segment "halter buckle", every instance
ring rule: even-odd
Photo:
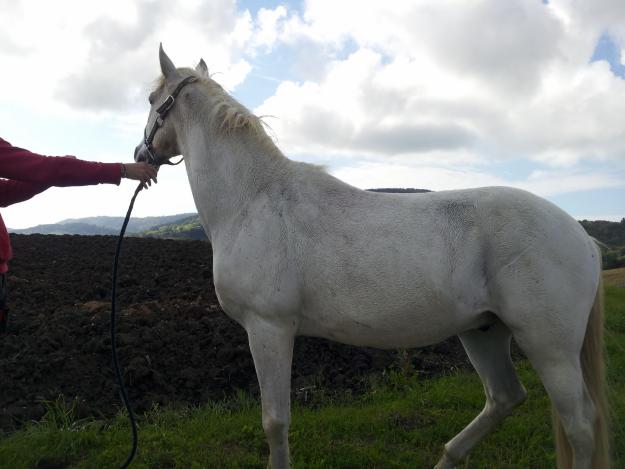
[[[156,111],[159,115],[165,115],[171,108],[174,104],[175,100],[174,96],[170,95],[169,95],[163,103]]]

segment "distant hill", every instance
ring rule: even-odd
[[[54,224],[45,224],[23,229],[9,229],[10,233],[25,234],[53,234],[60,235],[67,234],[90,235],[117,235],[120,229],[124,219],[123,217],[99,216],[74,219],[66,219]],[[139,218],[135,217],[131,218],[127,230],[128,235],[136,235],[157,226],[178,221],[194,215],[189,213],[165,216]]]
[[[619,222],[615,222],[600,220],[593,221],[585,220],[580,221],[581,224],[589,234],[607,245],[611,247],[625,246],[625,217]]]
[[[168,223],[156,226],[141,233],[141,236],[146,237],[158,238],[177,239],[207,240],[203,227],[200,222],[198,215],[191,215],[191,216],[181,219],[172,223]]]
[[[423,193],[432,192],[432,191],[424,189],[406,188],[378,188],[374,189],[368,189],[366,190],[372,192],[393,193]]]
[[[112,235],[116,234],[115,230],[91,224],[76,221],[69,223],[44,224],[24,229],[9,229],[10,233],[25,234],[40,234],[63,235],[70,234],[93,235]]]
[[[601,220],[593,221],[584,220],[580,221],[581,224],[589,234],[608,246],[608,250],[603,249],[603,265],[604,269],[611,269],[625,267],[625,217],[619,222],[613,222]]]

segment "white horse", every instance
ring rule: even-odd
[[[181,90],[172,109],[156,133],[149,150],[162,160],[182,153],[195,203],[213,250],[215,290],[224,311],[246,329],[261,390],[263,427],[269,444],[272,469],[290,468],[288,440],[292,351],[295,335],[317,336],[359,346],[386,348],[427,346],[457,334],[482,381],[487,401],[481,413],[446,445],[436,468],[453,468],[527,396],[510,360],[510,337],[514,337],[541,378],[555,408],[559,466],[578,469],[609,468],[602,349],[601,261],[597,246],[576,221],[553,204],[524,191],[500,187],[406,195],[367,192],[348,185],[316,167],[287,159],[266,134],[259,120],[211,79],[203,59],[195,69],[177,68],[160,47],[161,80],[151,96],[147,132],[157,119],[156,110],[184,78],[197,77]],[[143,141],[134,152],[136,161],[147,160],[149,153]]]

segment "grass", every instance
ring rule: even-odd
[[[481,384],[474,373],[460,373],[428,380],[397,372],[390,373],[364,396],[331,402],[314,409],[294,406],[290,438],[295,469],[330,468],[413,468],[432,467],[438,459],[443,445],[470,421],[482,407],[484,398]],[[261,425],[259,402],[242,393],[230,400],[210,403],[200,408],[166,409],[155,407],[141,419],[139,451],[132,468],[265,468],[268,451]],[[73,404],[60,400],[48,404],[48,412],[41,422],[29,424],[23,430],[0,438],[0,467],[13,469],[43,467],[100,468],[119,467],[130,447],[130,434],[127,421],[122,415],[111,421],[80,421],[75,419]],[[472,452],[465,468],[554,468],[554,455],[549,401],[536,375],[526,362],[518,365],[519,373],[529,392],[528,401]],[[606,299],[608,368],[612,409],[615,468],[625,468],[625,385],[625,289],[608,286]]]
[[[619,268],[615,269],[612,269],[604,271],[604,280],[606,285],[615,286],[621,286],[621,287],[625,286],[625,268]]]

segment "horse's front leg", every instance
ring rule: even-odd
[[[273,469],[290,469],[290,462],[288,442],[288,432],[290,420],[290,393],[291,369],[294,339],[294,331],[267,323],[262,320],[246,326],[250,346],[260,386],[262,405],[262,423],[268,442],[270,450],[270,457],[269,466]]]

